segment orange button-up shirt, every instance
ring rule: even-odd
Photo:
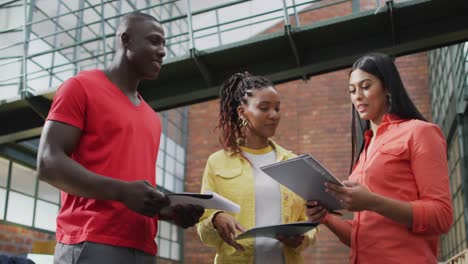
[[[403,120],[394,115],[386,114],[376,133],[376,139],[367,154],[367,147],[373,135],[371,130],[365,132],[365,149],[361,154],[349,178],[365,186],[371,191],[389,198],[409,202],[412,208],[413,218],[412,227],[408,227],[372,211],[355,212],[352,223],[350,263],[436,263],[439,235],[448,231],[453,221],[453,211],[448,178],[448,170],[445,139],[439,127],[433,124],[417,120]]]

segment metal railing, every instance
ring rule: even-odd
[[[450,259],[446,262],[443,263],[447,264],[468,264],[468,250],[466,249],[464,250]]]
[[[0,104],[17,99],[18,95],[23,98],[56,88],[66,79],[74,75],[79,71],[92,68],[104,68],[111,60],[115,49],[114,35],[118,21],[124,14],[137,11],[151,14],[159,18],[166,31],[167,60],[176,60],[180,57],[190,55],[192,49],[201,50],[237,42],[264,33],[283,30],[283,25],[300,26],[305,23],[300,19],[302,14],[309,13],[316,16],[312,22],[333,18],[333,16],[323,17],[318,14],[325,8],[333,9],[337,16],[349,15],[356,12],[381,8],[385,6],[384,1],[334,0],[268,0],[268,6],[262,5],[263,1],[233,0],[217,5],[210,5],[208,1],[186,0],[133,1],[127,0],[18,0],[0,2],[0,13],[23,16],[23,21],[11,27],[1,28],[4,21],[0,20],[0,39],[7,40],[0,42],[0,77]]]

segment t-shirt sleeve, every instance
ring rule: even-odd
[[[59,121],[76,127],[83,130],[85,121],[87,99],[86,94],[82,86],[79,81],[74,78],[70,78],[61,85],[58,89],[56,93],[50,110],[48,115],[47,120]]]

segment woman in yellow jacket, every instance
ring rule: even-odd
[[[220,93],[220,111],[218,128],[221,132],[220,140],[224,149],[211,155],[208,160],[203,177],[202,191],[213,191],[233,201],[241,206],[241,211],[235,214],[220,211],[206,210],[196,228],[203,243],[216,248],[217,252],[214,263],[243,263],[294,264],[303,262],[301,251],[309,245],[314,243],[317,230],[313,229],[304,235],[294,236],[280,236],[276,239],[266,238],[247,239],[235,241],[234,237],[238,234],[254,227],[297,222],[307,220],[305,213],[305,201],[284,187],[262,172],[259,167],[296,156],[269,139],[274,135],[280,119],[280,102],[278,93],[271,82],[264,77],[252,75],[248,73],[237,73],[231,77],[222,85]]]

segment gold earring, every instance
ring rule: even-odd
[[[248,124],[246,119],[244,118],[240,119],[243,120],[241,122],[241,126],[245,128],[247,125]]]

